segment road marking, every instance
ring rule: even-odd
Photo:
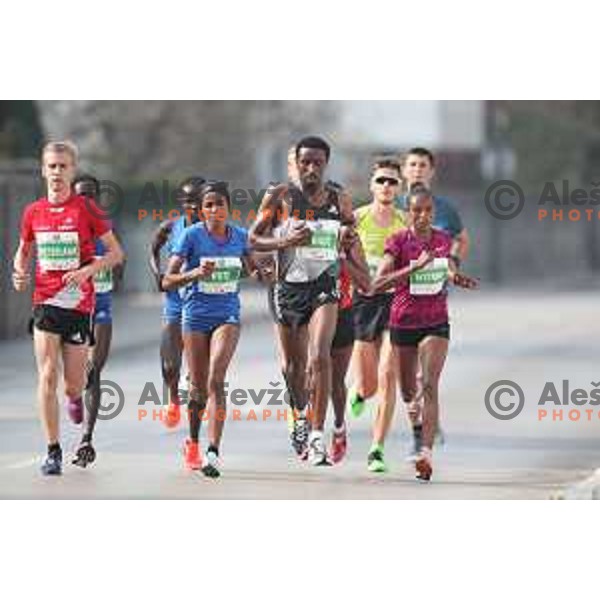
[[[41,456],[36,458],[30,459],[7,465],[1,467],[4,469],[11,470],[23,468],[30,467],[38,462],[41,462]]]
[[[41,464],[44,456],[38,455],[39,456],[29,459],[20,461],[6,465],[0,466],[0,470],[14,470],[26,468],[29,468],[36,464]],[[126,438],[119,438],[94,446],[98,453],[120,442],[126,441]],[[67,462],[63,457],[63,463]],[[74,453],[67,453],[74,455]]]

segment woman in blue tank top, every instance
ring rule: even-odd
[[[242,274],[254,272],[254,264],[249,254],[247,230],[228,224],[230,200],[226,184],[222,182],[207,182],[200,192],[202,213],[201,222],[187,228],[176,240],[163,282],[164,290],[180,289],[183,302],[182,328],[186,361],[190,372],[189,400],[188,404],[190,433],[184,447],[185,464],[188,469],[201,470],[209,477],[219,477],[219,446],[223,430],[226,409],[224,386],[227,370],[237,346],[240,334],[240,315],[239,282]],[[204,463],[198,441],[201,419],[208,405],[208,446]]]

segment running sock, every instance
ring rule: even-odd
[[[56,443],[48,444],[48,455],[55,453],[62,453],[61,447],[59,443],[55,442]]]
[[[309,442],[311,442],[314,440],[323,438],[323,431],[317,430],[312,430],[310,433],[309,438]]]
[[[307,418],[307,406],[305,406],[305,407],[301,409],[297,408],[294,409],[294,415],[295,413],[296,418]]]
[[[422,437],[422,431],[423,427],[422,424],[413,424],[412,428],[413,430],[413,435],[415,439],[419,441],[419,444]]]
[[[350,391],[350,392],[353,397],[353,399],[356,403],[356,401],[361,402],[365,402],[366,398],[359,394],[356,388],[352,387]]]
[[[92,434],[90,433],[85,433],[82,437],[81,442],[84,443],[91,443],[92,439]]]
[[[218,447],[212,444],[208,445],[207,454],[212,452],[213,453],[218,457],[219,455],[219,451]]]
[[[333,431],[335,435],[340,435],[345,432],[346,428],[345,422],[344,421],[340,427],[338,427],[334,425]]]
[[[379,452],[383,453],[384,449],[384,445],[380,443],[377,443],[373,442],[370,447],[369,454],[370,454],[374,452]]]
[[[196,400],[190,400],[188,404],[189,415],[190,425],[190,439],[194,442],[198,442],[201,420],[201,411],[199,402]]]

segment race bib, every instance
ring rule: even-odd
[[[202,264],[209,261],[215,261],[215,268],[210,278],[206,280],[202,280],[198,281],[198,288],[200,292],[207,294],[216,294],[235,293],[239,291],[239,284],[242,267],[241,259],[236,257],[208,257],[202,259]]]
[[[113,273],[111,268],[105,268],[100,271],[95,275],[94,279],[95,293],[97,294],[108,293],[113,290]],[[99,255],[94,258],[97,260],[101,258]]]
[[[36,242],[38,261],[41,269],[45,271],[66,271],[78,269],[80,265],[79,236],[78,232],[36,232]]]
[[[448,258],[435,258],[425,267],[415,272],[410,275],[410,295],[434,295],[438,294],[444,289],[448,276]],[[414,266],[416,261],[411,260],[409,265]]]
[[[297,256],[303,260],[333,262],[338,259],[338,241],[340,226],[340,222],[336,220],[319,220],[315,221],[306,221],[307,226],[312,230],[311,244],[307,246],[301,246],[297,248]]]

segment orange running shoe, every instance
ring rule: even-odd
[[[165,420],[165,426],[170,429],[175,428],[179,424],[181,416],[181,408],[179,404],[179,400],[177,397],[176,402],[170,400],[168,407],[166,411]]]
[[[185,466],[188,470],[200,470],[202,466],[202,455],[200,447],[198,442],[194,442],[190,439],[186,439],[183,449],[184,460]]]
[[[417,455],[415,465],[416,474],[416,478],[421,481],[429,481],[431,478],[433,470],[432,463],[432,453],[430,448],[423,447],[420,453]]]

